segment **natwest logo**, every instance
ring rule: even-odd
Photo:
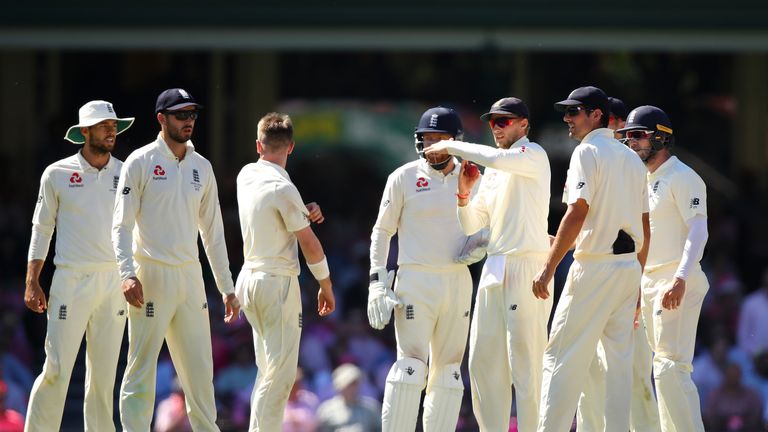
[[[422,177],[420,177],[417,179],[416,186],[420,188],[421,188],[429,186],[429,183],[426,178]]]
[[[71,184],[72,183],[82,183],[82,178],[79,173],[75,172],[73,172],[69,180]]]
[[[154,176],[153,175],[153,180],[165,180],[168,178],[166,177],[165,176],[166,172],[165,171],[161,165],[156,165],[154,168],[153,172]]]

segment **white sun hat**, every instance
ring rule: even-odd
[[[89,127],[105,120],[117,120],[117,135],[128,129],[134,123],[134,117],[124,118],[118,118],[111,103],[103,100],[95,100],[87,103],[79,109],[79,123],[69,128],[66,133],[64,138],[69,141],[76,144],[82,144],[86,141],[80,130],[81,127]]]

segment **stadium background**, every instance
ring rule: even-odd
[[[384,377],[394,355],[393,329],[373,332],[365,320],[369,236],[387,173],[414,156],[412,129],[424,109],[441,103],[459,109],[470,141],[491,143],[488,127],[477,118],[494,100],[511,94],[523,98],[532,110],[532,137],[549,151],[553,172],[550,232],[554,234],[564,210],[560,200],[570,150],[575,146],[552,105],[577,86],[593,84],[624,100],[629,108],[649,103],[664,108],[672,119],[677,139],[676,153],[701,174],[708,186],[710,240],[703,264],[711,285],[700,321],[697,354],[723,339],[734,347],[741,300],[759,288],[768,263],[768,173],[768,4],[744,0],[619,3],[562,0],[497,2],[452,0],[421,2],[389,1],[321,3],[305,0],[290,3],[225,0],[214,2],[113,2],[40,0],[4,6],[0,17],[0,217],[0,301],[3,307],[0,352],[5,380],[18,382],[22,401],[44,358],[45,317],[25,310],[22,299],[31,216],[43,167],[77,150],[61,138],[67,128],[77,122],[77,109],[91,98],[113,101],[119,116],[136,116],[136,124],[120,137],[114,154],[120,158],[155,138],[158,128],[153,112],[156,95],[167,87],[184,87],[206,106],[193,137],[197,149],[212,162],[218,178],[233,276],[243,261],[233,181],[242,165],[255,160],[256,120],[267,111],[287,111],[294,119],[298,149],[287,167],[305,200],[320,203],[327,222],[315,228],[329,257],[339,308],[329,320],[315,320],[312,280],[304,269],[305,323],[301,361],[308,386],[328,396],[328,373],[341,362],[354,361],[368,372],[367,392],[379,397]],[[238,384],[252,379],[251,333],[245,321],[234,327],[223,326],[221,305],[209,274],[217,381],[217,392],[223,429],[238,430]],[[68,396],[62,430],[82,430],[82,352]],[[467,389],[461,430],[474,430]],[[768,368],[762,378],[756,367],[754,386],[768,397]],[[48,288],[53,268],[49,262],[42,278]]]

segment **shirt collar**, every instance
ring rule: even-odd
[[[677,164],[678,160],[677,156],[672,156],[663,163],[652,173],[651,172],[651,177],[655,178],[661,175],[668,170],[670,170],[673,166]]]
[[[525,145],[530,143],[530,142],[527,136],[523,136],[512,144],[510,147],[510,149],[517,147],[521,147]]]
[[[172,160],[177,160],[177,158],[162,137],[161,133],[159,133],[157,139],[157,146],[160,151],[168,158]],[[186,147],[185,159],[195,151],[194,146],[190,140],[185,143]]]
[[[597,137],[614,138],[614,131],[608,128],[599,128],[593,130],[586,135],[582,140],[582,142],[589,142],[590,139]]]
[[[100,170],[91,165],[85,158],[82,154],[82,147],[76,154],[76,155],[81,171],[86,172],[92,171],[93,172],[97,172]],[[101,169],[111,169],[114,165],[114,157],[110,154],[109,160],[107,164]]]
[[[284,168],[279,165],[272,162],[267,161],[261,158],[257,162],[257,164],[263,165],[263,166],[276,172],[283,177],[288,180],[290,180],[290,176]]]

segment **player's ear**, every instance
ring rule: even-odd
[[[291,154],[295,147],[295,142],[293,141],[291,141],[288,147],[288,154]]]
[[[157,121],[158,121],[160,125],[164,126],[166,122],[166,119],[164,114],[160,112],[159,111],[156,115]]]
[[[260,140],[257,140],[256,143],[257,149],[257,153],[260,155],[264,154],[263,153],[263,146]]]

